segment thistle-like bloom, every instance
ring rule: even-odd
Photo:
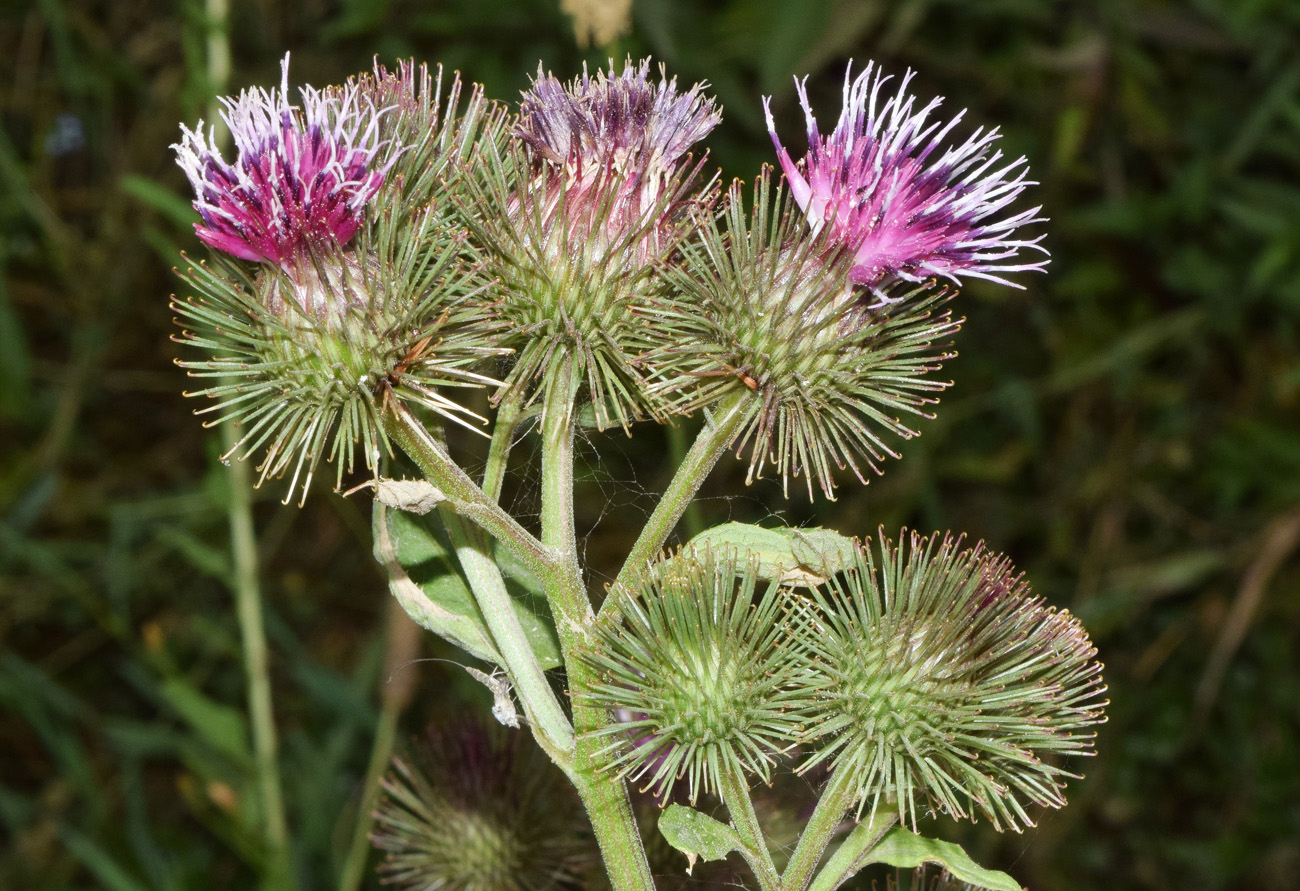
[[[705,223],[699,241],[683,247],[683,262],[664,274],[685,296],[683,312],[659,322],[669,344],[646,360],[659,372],[656,386],[691,408],[739,401],[746,420],[731,444],[739,453],[749,451],[750,481],[772,467],[788,487],[789,478],[806,474],[810,498],[815,485],[832,498],[835,468],[848,468],[865,483],[867,469],[878,474],[886,457],[898,457],[890,439],[916,436],[905,415],[929,417],[928,407],[949,383],[932,375],[951,354],[948,347],[961,322],[952,318],[944,290],[913,286],[911,298],[870,309],[847,279],[852,259],[826,232],[811,236],[782,189],[773,197],[769,171],[760,174],[750,203],[737,183],[728,195],[722,222]]]
[[[591,650],[582,657],[603,676],[588,692],[591,703],[630,718],[595,731],[607,741],[600,754],[618,775],[642,781],[659,796],[665,795],[675,781],[685,778],[692,802],[702,792],[719,790],[724,779],[755,775],[767,782],[777,754],[788,749],[803,731],[808,694],[792,691],[793,679],[806,673],[804,647],[788,634],[787,610],[775,582],[756,597],[758,569],[740,562],[733,549],[719,555],[689,549],[652,567],[619,603],[621,616],[599,627]]]
[[[829,762],[835,782],[848,783],[862,808],[895,807],[904,823],[914,825],[922,802],[957,819],[983,813],[998,829],[1033,825],[1025,805],[1064,806],[1063,778],[1073,776],[1058,762],[1061,757],[1092,754],[1093,726],[1103,721],[1101,666],[1086,632],[1073,616],[1042,605],[1005,558],[977,548],[961,550],[961,539],[912,536],[906,546],[881,539],[879,565],[868,548],[859,549],[857,563],[818,594],[823,621],[813,626],[808,642],[823,673],[821,719],[811,735],[815,749],[800,769]]]
[[[224,116],[239,148],[235,163],[226,164],[199,126],[174,148],[196,188],[200,237],[215,249],[212,263],[194,265],[185,274],[196,296],[172,303],[186,329],[178,339],[209,354],[180,364],[211,384],[197,393],[214,398],[218,421],[239,423],[241,438],[231,453],[243,456],[265,446],[262,479],[292,471],[305,490],[321,457],[337,461],[340,480],[360,445],[367,467],[374,468],[389,449],[382,415],[395,404],[420,403],[449,420],[481,419],[444,395],[445,387],[497,384],[477,370],[484,360],[501,355],[493,313],[476,296],[482,284],[466,261],[465,236],[450,220],[438,188],[444,168],[465,154],[478,135],[483,103],[476,91],[462,120],[457,114],[459,79],[454,79],[444,116],[427,70],[404,66],[396,77],[382,71],[324,91],[303,87],[301,110],[287,103],[287,57],[280,90],[248,90],[225,103]]]
[[[802,81],[795,84],[806,119],[809,150],[802,164],[796,164],[777,136],[768,98],[764,102],[769,130],[794,198],[816,232],[824,227],[856,254],[850,280],[871,290],[879,302],[890,302],[888,285],[895,280],[918,282],[935,275],[956,282],[971,276],[1022,288],[1004,277],[1009,271],[1042,270],[1048,260],[1017,261],[1022,248],[1042,251],[1041,237],[1023,238],[1017,231],[1039,221],[1038,207],[1017,213],[1003,213],[1029,183],[1025,157],[1002,165],[1002,153],[992,148],[999,130],[979,128],[962,143],[942,146],[964,115],[963,111],[947,122],[930,119],[943,100],[938,97],[919,110],[907,89],[913,73],[906,73],[896,93],[885,99],[881,92],[889,79],[870,63],[855,79],[846,71],[841,117],[828,138],[821,135]]]
[[[595,214],[601,202],[612,202],[611,213],[600,222],[621,231],[641,225],[645,214],[655,209],[666,182],[672,179],[690,148],[715,127],[721,118],[713,102],[702,95],[703,83],[679,95],[675,79],[668,80],[664,74],[656,85],[649,80],[650,61],[644,60],[634,68],[629,59],[621,75],[600,70],[593,79],[586,71],[566,88],[558,79],[539,68],[538,75],[522,99],[517,134],[564,186],[562,201],[571,209],[585,205]],[[664,220],[648,231],[656,233],[670,221]]]
[[[487,249],[492,275],[499,281],[502,314],[514,328],[508,344],[517,350],[517,359],[499,399],[509,392],[529,398],[550,380],[559,357],[571,356],[601,428],[660,412],[647,397],[640,357],[659,330],[655,318],[659,307],[676,299],[658,288],[659,268],[687,234],[692,208],[712,200],[711,186],[696,192],[702,162],[692,162],[686,152],[718,123],[719,113],[700,85],[679,93],[674,79],[651,80],[649,60],[633,65],[629,59],[621,75],[613,69],[583,75],[566,85],[542,71],[524,94],[514,131],[516,141],[499,155],[484,152],[481,193],[467,225]]]
[[[384,167],[373,164],[379,149],[379,112],[353,86],[325,91],[300,87],[301,107],[289,103],[288,54],[282,62],[282,82],[279,90],[247,89],[234,99],[222,98],[223,116],[238,152],[233,164],[226,161],[217,147],[214,128],[205,133],[202,120],[194,130],[182,126],[183,139],[173,147],[196,193],[194,205],[202,220],[194,225],[199,238],[210,246],[244,260],[266,262],[286,268],[313,246],[348,243],[359,230],[366,205],[382,186],[392,154]]]
[[[393,773],[382,782],[384,795],[377,810],[373,844],[388,853],[380,869],[384,883],[405,891],[486,891],[554,891],[589,887],[586,875],[599,861],[577,798],[552,763],[524,734],[507,732],[472,720],[451,728],[431,729],[411,760],[393,759]]]

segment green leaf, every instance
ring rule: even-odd
[[[918,835],[896,825],[865,855],[861,865],[872,863],[884,863],[901,869],[912,869],[929,862],[939,864],[957,879],[992,891],[1022,891],[1020,884],[1007,873],[983,868],[974,862],[959,845]]]
[[[388,569],[390,590],[413,620],[479,658],[500,665],[503,661],[493,641],[484,618],[459,569],[459,563],[435,513],[421,516],[389,509],[376,500],[373,514],[374,556]],[[546,600],[534,591],[541,586],[528,577],[511,588],[514,607],[531,646],[544,670],[562,665],[557,633]],[[500,565],[510,580],[517,580],[523,569],[505,562]]]
[[[759,578],[777,580],[783,583],[810,587],[824,583],[829,576],[853,564],[855,549],[854,540],[830,529],[764,528],[732,521],[704,531],[692,539],[689,546],[699,550],[711,550],[717,553],[730,549],[739,553],[743,565],[745,556],[757,561]]]
[[[669,844],[686,855],[688,862],[687,874],[690,874],[697,859],[707,861],[720,860],[742,847],[741,841],[732,828],[703,813],[688,807],[672,804],[664,811],[658,822],[659,830]]]
[[[106,891],[148,891],[148,886],[144,885],[113,859],[107,852],[88,836],[70,825],[59,826],[59,836],[65,847],[98,881]]]
[[[159,182],[136,174],[126,174],[119,179],[119,186],[121,191],[153,209],[172,222],[178,229],[187,230],[199,219],[190,202]]]
[[[185,723],[216,750],[230,757],[243,768],[250,768],[254,761],[249,746],[249,733],[243,713],[209,697],[185,678],[175,675],[163,681],[158,691]]]

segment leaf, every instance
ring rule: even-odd
[[[959,845],[918,835],[897,826],[885,834],[881,841],[865,855],[862,864],[883,863],[902,869],[912,869],[928,862],[938,863],[957,879],[977,887],[1000,891],[1022,891],[1020,884],[1007,873],[983,868],[974,862]]]
[[[173,676],[164,680],[159,687],[160,694],[187,725],[216,750],[230,757],[244,769],[252,768],[253,759],[249,746],[249,735],[244,714],[240,711],[211,698],[182,676]]]
[[[694,537],[688,545],[698,550],[710,549],[715,552],[732,548],[741,555],[743,565],[745,554],[756,561],[760,578],[776,580],[783,583],[811,587],[823,583],[830,576],[853,563],[856,546],[852,539],[830,529],[818,528],[801,529],[791,528],[770,529],[747,524],[732,522],[713,527]]]
[[[686,855],[688,861],[687,874],[689,875],[697,859],[706,861],[721,860],[732,851],[739,850],[742,845],[740,839],[732,828],[701,812],[688,807],[672,804],[662,814],[658,823],[659,830],[669,844]]]
[[[154,180],[136,174],[126,174],[119,179],[119,187],[122,192],[132,197],[161,214],[179,229],[186,230],[200,220],[191,203],[166,186]]]
[[[479,658],[500,665],[503,661],[496,647],[484,618],[470,590],[460,573],[459,564],[435,513],[420,517],[401,511],[391,510],[377,499],[373,515],[374,555],[388,570],[390,590],[413,620]],[[526,583],[523,592],[515,588],[512,602],[527,638],[544,670],[562,665],[558,638],[550,612],[544,598],[531,594]],[[502,564],[503,570],[509,573],[512,567]]]

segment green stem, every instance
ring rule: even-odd
[[[867,858],[886,833],[899,821],[898,813],[894,811],[878,811],[867,822],[861,823],[853,830],[827,862],[810,887],[808,891],[833,891],[859,871],[868,862]]]
[[[740,852],[753,871],[763,891],[780,891],[783,887],[780,876],[773,862],[754,809],[748,786],[743,777],[730,770],[723,770],[722,775],[720,793],[729,813],[732,827],[737,833],[745,847]]]
[[[590,734],[604,722],[602,711],[587,704],[586,693],[599,678],[579,657],[594,617],[579,565],[573,507],[574,487],[573,461],[575,369],[570,357],[549,378],[542,415],[542,543],[559,556],[558,565],[545,578],[547,593],[555,618],[568,678],[576,738],[574,756],[569,774],[586,808],[614,891],[653,891],[654,883],[624,783],[599,772],[598,744]]]
[[[759,396],[747,389],[743,389],[723,400],[699,433],[693,446],[676,472],[627,557],[613,588],[626,583],[630,576],[655,558],[705,479],[737,435],[755,407]],[[606,598],[606,604],[614,603],[616,598]]]
[[[514,390],[499,407],[494,421],[492,437],[483,477],[482,489],[485,496],[495,503],[499,503],[502,487],[508,466],[508,461],[515,433],[523,415],[522,406],[522,399]]]
[[[855,799],[855,790],[849,780],[841,778],[842,771],[833,774],[804,830],[782,877],[786,891],[804,891],[811,880],[815,868]]]
[[[574,746],[572,728],[547,680],[514,609],[513,602],[492,553],[491,543],[480,528],[471,524],[455,509],[439,507],[440,514],[454,546],[467,582],[473,592],[538,740],[557,763],[566,768]],[[453,463],[439,444],[403,407],[389,415],[389,435],[415,461],[431,482],[446,492],[450,488],[499,514],[501,510]],[[553,560],[539,561],[539,571],[548,575],[552,572]]]
[[[507,513],[452,460],[441,443],[431,435],[411,412],[402,405],[385,414],[386,430],[391,439],[416,462],[429,481],[448,499],[447,509],[468,518],[517,555],[537,574],[544,577],[552,571],[555,563],[555,555]]]

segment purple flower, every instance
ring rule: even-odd
[[[529,90],[523,94],[517,133],[542,159],[569,169],[581,181],[608,166],[622,173],[657,182],[672,173],[692,145],[709,133],[721,120],[714,102],[702,95],[703,83],[680,95],[677,91],[675,78],[668,80],[662,70],[658,85],[649,80],[650,62],[647,58],[634,67],[629,58],[621,75],[600,70],[593,79],[586,71],[566,88],[558,79],[540,69]]]
[[[586,72],[566,85],[541,69],[522,99],[515,135],[531,148],[539,176],[533,188],[542,187],[548,211],[557,209],[562,199],[564,213],[581,241],[596,230],[613,239],[644,227],[650,238],[641,244],[648,254],[637,258],[640,265],[660,247],[661,236],[676,229],[671,206],[678,203],[685,172],[681,167],[689,149],[715,127],[721,118],[714,101],[701,93],[706,84],[697,84],[685,93],[678,93],[675,79],[668,79],[661,68],[659,83],[651,82],[648,58],[634,66],[629,58],[621,75],[601,70],[593,77]]]
[[[1030,184],[1025,157],[999,167],[1002,153],[991,148],[999,131],[979,129],[959,145],[940,148],[965,111],[946,122],[929,118],[942,101],[939,97],[917,111],[914,98],[906,92],[913,72],[906,73],[897,92],[882,102],[881,89],[889,79],[870,63],[855,79],[846,71],[841,118],[828,138],[821,136],[809,103],[804,81],[795,83],[807,122],[809,149],[802,165],[796,165],[777,137],[768,98],[764,99],[768,127],[793,196],[816,232],[826,227],[854,251],[856,261],[849,275],[854,283],[870,288],[880,302],[892,302],[886,287],[897,280],[916,282],[934,275],[956,281],[969,276],[1020,287],[1002,276],[1011,271],[1042,270],[1048,261],[1015,262],[1022,247],[1048,253],[1039,243],[1043,237],[1016,238],[1018,228],[1044,220],[1036,216],[1040,207],[1004,216],[1001,212]]]
[[[254,88],[243,91],[236,99],[222,98],[222,117],[231,133],[238,154],[234,163],[226,163],[216,145],[214,130],[203,133],[203,121],[192,131],[182,125],[183,139],[173,147],[195,191],[194,206],[202,220],[194,226],[202,242],[244,260],[268,262],[286,268],[311,246],[349,242],[359,229],[366,203],[378,192],[395,155],[380,169],[373,166],[379,148],[379,112],[360,95],[355,85],[323,91],[308,87],[300,87],[301,107],[291,105],[288,98],[288,54],[282,64],[282,83],[279,91]]]

